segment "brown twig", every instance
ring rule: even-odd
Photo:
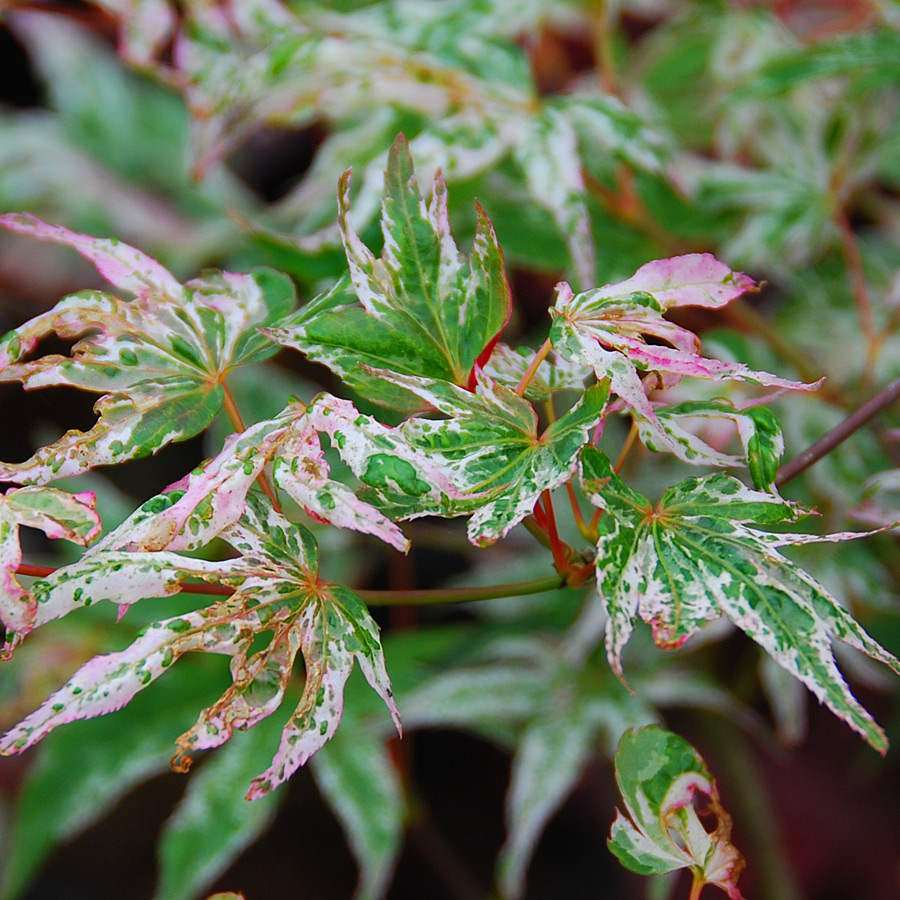
[[[900,395],[900,379],[897,379],[867,401],[829,432],[782,467],[776,477],[775,484],[780,487],[791,480],[828,454],[840,444],[897,400]]]

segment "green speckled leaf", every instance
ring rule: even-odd
[[[697,884],[715,884],[726,892],[730,900],[742,900],[736,882],[745,862],[730,841],[731,819],[721,806],[715,782],[705,763],[693,747],[682,738],[655,725],[625,731],[615,757],[616,778],[628,815],[619,811],[611,829],[609,847],[626,868],[644,875],[659,874],[689,867]],[[698,803],[701,810],[715,816],[716,826],[708,833],[697,813]]]
[[[536,414],[529,403],[506,388],[480,377],[475,394],[443,381],[397,375],[382,370],[377,375],[412,392],[449,418],[438,420],[418,417],[406,420],[400,428],[410,445],[437,466],[456,491],[469,495],[482,494],[482,500],[472,516],[468,529],[469,539],[477,545],[487,545],[504,536],[531,511],[544,490],[554,490],[570,478],[576,467],[576,456],[603,415],[608,392],[606,381],[590,387],[576,405],[538,435]],[[412,516],[427,510],[394,492],[381,491],[391,515]]]
[[[341,718],[343,686],[356,661],[399,725],[377,629],[362,601],[349,589],[318,581],[318,550],[311,534],[274,511],[265,499],[250,493],[243,516],[220,533],[242,556],[216,563],[193,559],[168,551],[134,553],[102,549],[34,584],[39,624],[97,600],[112,600],[123,608],[143,598],[179,592],[190,577],[233,587],[234,593],[210,606],[150,625],[127,649],[94,658],[79,669],[66,685],[0,740],[0,754],[20,753],[59,725],[119,710],[189,650],[231,656],[232,684],[218,701],[203,711],[195,725],[177,740],[177,765],[187,768],[191,751],[225,744],[236,729],[247,730],[270,715],[282,704],[298,652],[304,657],[306,680],[302,699],[283,731],[282,743],[271,768],[254,782],[249,797],[261,796],[285,780],[331,737]],[[268,639],[262,647],[255,638],[262,633]]]
[[[92,492],[73,494],[55,488],[31,486],[9,490],[0,496],[0,620],[6,630],[6,651],[11,653],[11,648],[34,627],[38,611],[38,601],[33,592],[26,590],[17,579],[16,571],[23,560],[19,537],[19,526],[41,529],[49,538],[63,538],[85,546],[97,537],[101,530],[100,520],[94,509],[97,500]]]
[[[293,309],[293,287],[286,277],[265,269],[249,275],[213,271],[182,286],[165,268],[135,248],[113,240],[98,239],[43,222],[26,214],[0,215],[0,226],[9,230],[71,247],[95,265],[101,275],[117,288],[135,295],[130,301],[100,291],[84,291],[65,298],[55,306],[0,339],[0,382],[19,382],[27,389],[64,385],[103,395],[94,407],[100,418],[89,432],[71,431],[21,464],[0,463],[0,479],[21,483],[42,483],[84,472],[95,466],[117,463],[155,452],[167,443],[186,439],[206,429],[223,404],[222,379],[231,367],[263,360],[278,349],[257,328],[278,320]],[[50,355],[27,361],[40,340],[52,333],[69,340],[78,339],[70,356]]]
[[[511,301],[501,253],[489,219],[479,206],[472,259],[461,255],[450,232],[446,186],[440,175],[435,181],[433,198],[427,209],[415,179],[408,145],[402,136],[394,144],[388,161],[382,210],[383,251],[380,260],[363,244],[350,223],[348,172],[342,179],[339,192],[341,226],[355,300],[343,282],[279,327],[265,331],[275,341],[304,351],[310,358],[327,365],[367,398],[403,409],[411,409],[411,395],[374,378],[360,364],[407,374],[440,378],[459,385],[468,385],[478,357],[494,340],[510,316]]]
[[[832,641],[840,640],[900,672],[900,662],[868,636],[847,611],[816,580],[778,552],[776,547],[813,541],[839,541],[859,535],[844,533],[824,536],[760,532],[748,525],[772,525],[797,519],[800,508],[774,495],[749,489],[734,478],[722,474],[688,479],[667,490],[657,505],[625,485],[600,451],[586,447],[581,456],[583,485],[594,504],[605,511],[598,524],[597,585],[608,612],[606,646],[611,665],[621,674],[621,653],[632,632],[637,615],[652,626],[656,643],[665,648],[678,648],[703,627],[723,615],[753,638],[780,665],[802,681],[819,699],[882,753],[887,749],[886,736],[852,694],[833,660]]]

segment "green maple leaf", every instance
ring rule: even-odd
[[[119,289],[135,294],[131,301],[97,291],[83,291],[63,299],[57,306],[7,334],[0,342],[0,382],[19,381],[27,389],[65,385],[103,395],[94,407],[100,418],[89,432],[69,431],[55,443],[38,450],[29,460],[19,464],[0,463],[0,479],[20,483],[42,483],[152,453],[170,442],[184,440],[206,429],[223,404],[223,378],[230,368],[271,357],[279,348],[258,332],[258,326],[274,322],[292,310],[294,290],[287,278],[265,269],[249,275],[213,271],[182,286],[164,267],[138,250],[120,242],[95,238],[47,224],[27,214],[0,215],[0,226],[33,237],[70,246],[95,265],[102,276]],[[71,356],[51,355],[25,362],[40,340],[53,332],[64,339],[78,339]]]
[[[608,612],[606,644],[611,666],[621,674],[621,653],[632,632],[637,615],[652,625],[657,645],[678,648],[703,626],[724,615],[755,640],[776,662],[800,680],[834,712],[881,752],[887,750],[886,736],[851,693],[835,663],[831,643],[838,639],[882,662],[900,674],[900,662],[875,642],[821,584],[778,552],[779,546],[817,541],[836,541],[858,536],[849,532],[824,536],[764,533],[748,525],[770,525],[797,519],[798,507],[773,495],[748,489],[734,478],[722,474],[687,479],[668,489],[656,505],[623,483],[601,451],[586,447],[581,457],[583,483],[593,503],[605,511],[599,522],[596,565],[598,589]]]
[[[339,196],[341,229],[355,298],[345,280],[309,304],[281,326],[264,330],[272,340],[305,352],[309,358],[327,365],[368,399],[404,410],[416,408],[409,393],[369,374],[361,365],[389,369],[403,374],[435,377],[459,385],[471,385],[474,365],[491,346],[510,316],[511,300],[501,252],[489,219],[479,205],[473,251],[469,260],[459,252],[449,229],[446,183],[438,174],[431,203],[427,209],[416,182],[408,146],[402,134],[392,147],[387,166],[382,211],[384,249],[379,259],[362,243],[349,221],[349,170],[340,181]]]
[[[187,753],[224,744],[236,729],[246,730],[274,712],[283,701],[298,653],[302,654],[307,675],[301,700],[282,731],[281,743],[270,768],[253,781],[248,797],[262,796],[282,782],[333,736],[342,716],[343,688],[355,662],[387,705],[399,729],[399,719],[385,668],[377,627],[362,601],[348,588],[321,582],[318,577],[318,551],[312,534],[275,512],[264,498],[250,493],[242,519],[220,533],[243,556],[219,562],[196,561],[168,551],[135,553],[108,549],[60,570],[34,586],[47,620],[105,598],[124,605],[149,597],[178,592],[189,577],[232,586],[234,594],[208,607],[151,625],[125,650],[93,658],[74,674],[67,684],[0,740],[0,754],[20,753],[61,724],[108,713],[121,708],[186,652],[195,651],[230,655],[233,683],[218,701],[202,712],[196,724],[178,740],[178,764],[187,765]],[[269,639],[260,649],[253,644],[261,633]]]
[[[616,779],[628,813],[627,817],[619,811],[611,829],[608,846],[625,867],[640,874],[661,874],[684,868],[690,869],[697,883],[718,885],[733,900],[742,900],[736,882],[744,864],[743,857],[730,842],[731,820],[721,805],[715,782],[705,762],[691,745],[682,738],[655,725],[625,731],[615,757]],[[716,824],[712,832],[707,831],[697,814],[695,803],[698,796],[707,797],[707,812],[715,816]]]

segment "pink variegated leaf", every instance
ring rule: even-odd
[[[218,532],[242,555],[218,562],[191,559],[168,551],[142,552],[102,549],[36,583],[40,623],[104,598],[125,606],[144,598],[187,590],[186,579],[213,581],[233,589],[231,596],[203,609],[151,625],[128,649],[91,660],[30,716],[0,741],[0,753],[20,753],[60,724],[111,712],[122,707],[187,651],[230,655],[232,684],[217,702],[202,712],[195,726],[178,739],[175,765],[185,769],[194,750],[221,745],[232,736],[234,729],[248,729],[273,713],[282,703],[299,652],[304,660],[306,683],[302,699],[284,730],[281,747],[270,769],[254,781],[250,796],[261,796],[283,781],[331,737],[341,718],[344,684],[356,662],[386,705],[399,729],[399,718],[386,671],[377,627],[360,599],[350,590],[318,579],[318,551],[312,534],[281,516],[259,493],[249,493],[241,519]],[[258,648],[258,635],[268,637],[264,647]]]
[[[161,550],[190,551],[208,543],[226,527],[238,521],[245,510],[247,493],[290,431],[303,416],[303,405],[291,403],[275,418],[259,422],[243,432],[228,436],[220,453],[144,504],[93,548],[92,552],[115,549],[154,551]]]
[[[696,452],[655,413],[647,394],[659,387],[672,387],[687,375],[714,381],[734,380],[795,390],[813,390],[821,383],[803,384],[736,364],[701,357],[699,337],[662,317],[669,308],[685,306],[722,307],[754,287],[754,282],[743,274],[734,272],[709,254],[692,254],[645,264],[631,279],[576,295],[565,282],[558,285],[551,332],[552,344],[565,359],[592,367],[598,377],[609,377],[611,390],[632,414],[649,449],[671,452],[685,461],[702,464],[723,464],[717,453]]]
[[[32,319],[0,340],[0,382],[19,382],[27,389],[66,385],[102,395],[94,407],[100,418],[89,432],[70,431],[53,444],[40,449],[28,460],[18,464],[0,463],[0,479],[21,483],[42,483],[83,472],[95,466],[117,463],[154,452],[169,442],[187,439],[205,429],[224,403],[223,375],[234,366],[262,360],[276,351],[276,347],[256,329],[285,315],[293,305],[293,289],[287,278],[262,269],[248,276],[216,271],[182,285],[164,267],[134,248],[117,241],[99,239],[47,224],[27,214],[0,215],[0,227],[42,240],[68,245],[87,258],[112,285],[135,296],[130,301],[99,291],[85,291],[65,298],[50,311]],[[28,360],[40,340],[53,333],[67,340],[77,340],[70,356],[54,355]]]
[[[734,271],[709,253],[695,253],[649,262],[641,266],[631,278],[587,293],[598,293],[611,300],[637,293],[650,293],[665,311],[673,307],[694,306],[709,308],[721,308],[756,287],[755,282],[745,274]]]
[[[120,616],[134,603],[147,598],[168,596],[182,591],[185,581],[192,580],[228,584],[241,579],[240,571],[235,575],[234,561],[219,562],[188,558],[168,551],[135,553],[92,548],[76,562],[60,568],[34,583],[31,589],[38,603],[34,624],[35,628],[101,601],[113,602],[119,606]]]
[[[376,536],[401,552],[407,552],[410,544],[398,527],[375,507],[358,498],[351,489],[329,477],[330,471],[319,437],[308,416],[297,421],[275,455],[273,463],[273,476],[276,484],[318,521]]]
[[[38,609],[38,601],[34,594],[23,587],[16,577],[16,572],[22,561],[22,554],[19,539],[19,527],[24,526],[41,530],[50,538],[67,540],[86,546],[101,533],[100,518],[95,511],[96,499],[91,492],[72,494],[56,488],[40,487],[25,487],[11,490],[0,496],[0,620],[7,631],[6,646],[10,647],[34,627]]]
[[[46,736],[52,729],[60,725],[109,713],[122,708],[141,690],[158,677],[184,653],[193,650],[234,654],[241,642],[249,642],[252,632],[242,626],[238,610],[232,603],[224,603],[151,625],[130,647],[122,651],[96,657],[80,668],[63,688],[54,693],[42,706],[0,739],[0,753],[6,755],[23,751]]]
[[[362,601],[350,589],[318,581],[318,552],[311,534],[284,519],[257,495],[250,495],[245,516],[221,535],[245,556],[251,555],[260,574],[247,579],[236,595],[261,618],[257,631],[274,632],[267,647],[252,656],[236,657],[232,664],[234,684],[218,703],[203,713],[195,726],[178,740],[179,755],[201,746],[214,746],[229,738],[234,727],[248,728],[273,711],[281,703],[298,649],[303,656],[306,678],[303,695],[284,730],[281,744],[271,767],[254,781],[247,798],[261,797],[289,777],[332,737],[339,723],[343,706],[343,686],[356,662],[369,683],[385,703],[399,731],[400,721],[385,665],[377,627]]]

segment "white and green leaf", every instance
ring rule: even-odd
[[[410,418],[399,427],[411,445],[437,465],[456,491],[468,496],[481,495],[482,500],[472,516],[468,529],[469,539],[477,545],[487,545],[506,535],[514,526],[531,513],[542,492],[554,490],[570,478],[575,469],[578,452],[604,414],[608,392],[606,382],[590,387],[573,407],[538,435],[536,414],[529,403],[506,388],[480,376],[475,394],[443,381],[396,375],[384,370],[377,375],[405,388],[448,417],[444,420]],[[389,503],[394,499],[386,494],[384,498]],[[392,512],[402,511],[392,504]]]
[[[656,505],[626,486],[601,452],[587,447],[581,457],[583,483],[592,503],[605,511],[598,524],[597,585],[608,612],[606,647],[612,668],[621,674],[621,654],[638,616],[651,625],[658,646],[677,648],[707,624],[724,615],[756,641],[781,666],[800,680],[827,706],[882,753],[887,749],[886,736],[850,691],[834,661],[832,641],[841,640],[900,673],[900,662],[874,641],[820,583],[778,552],[778,546],[825,540],[843,540],[860,535],[844,533],[822,536],[762,532],[747,525],[770,525],[797,519],[799,507],[771,494],[751,490],[727,475],[688,478],[667,491]]]
[[[469,259],[459,252],[450,230],[446,186],[440,175],[435,181],[432,203],[426,208],[415,179],[408,146],[402,135],[394,144],[388,160],[382,209],[384,248],[379,259],[364,244],[350,223],[349,172],[342,179],[339,192],[341,228],[355,299],[341,283],[277,328],[264,332],[274,341],[304,351],[311,359],[326,364],[370,400],[410,410],[410,395],[372,377],[366,366],[391,369],[404,374],[434,377],[465,386],[470,382],[476,361],[497,336],[510,316],[510,294],[501,254],[491,223],[479,206],[473,252]]]
[[[713,884],[725,891],[731,900],[741,900],[742,895],[736,883],[745,861],[730,841],[731,821],[721,804],[715,782],[705,763],[693,747],[682,738],[655,725],[642,728],[631,729],[624,734],[615,757],[616,778],[628,816],[619,811],[611,829],[608,846],[626,868],[643,875],[660,874],[684,868],[691,869],[695,884]],[[716,820],[714,831],[708,832],[699,817],[695,805],[701,804]]]
[[[101,531],[100,519],[95,511],[96,499],[92,492],[74,494],[55,488],[30,486],[9,490],[0,496],[0,620],[6,630],[6,644],[8,649],[34,627],[38,613],[38,601],[33,592],[23,587],[15,575],[22,562],[19,528],[23,526],[41,530],[50,538],[62,538],[85,546],[98,537]]]
[[[99,291],[84,291],[63,299],[57,306],[5,335],[0,342],[0,382],[20,382],[27,390],[58,385],[73,387],[102,395],[94,407],[100,418],[89,432],[70,431],[53,444],[40,449],[25,463],[0,463],[0,478],[18,483],[43,483],[155,452],[169,442],[188,439],[206,428],[223,405],[223,377],[231,367],[262,360],[278,350],[257,328],[286,316],[293,306],[293,287],[285,277],[265,269],[247,275],[216,271],[182,285],[164,267],[135,248],[113,240],[98,239],[43,222],[26,214],[0,215],[0,225],[8,230],[71,247],[96,266],[99,273],[117,289],[134,294],[130,301]],[[76,341],[71,356],[51,355],[27,361],[39,342],[50,334]]]

